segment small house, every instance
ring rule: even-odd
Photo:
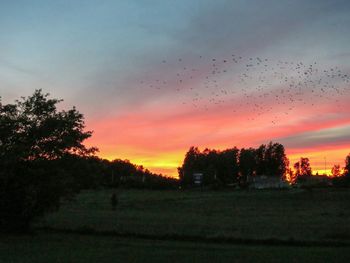
[[[289,183],[285,180],[279,177],[269,176],[261,175],[263,176],[253,176],[249,178],[249,188],[256,189],[281,189],[288,188],[290,187]]]

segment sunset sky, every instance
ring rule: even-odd
[[[63,98],[62,108],[76,106],[84,115],[88,129],[95,132],[87,144],[100,148],[99,156],[108,159],[128,159],[153,171],[177,177],[177,167],[181,165],[185,154],[189,147],[224,149],[235,147],[255,147],[270,141],[283,143],[292,164],[300,157],[309,157],[313,170],[321,172],[335,164],[344,165],[344,159],[350,151],[350,1],[346,0],[242,0],[238,1],[202,0],[137,0],[114,1],[70,0],[0,1],[0,94],[3,103],[9,103],[22,96],[27,96],[39,88],[57,98]]]

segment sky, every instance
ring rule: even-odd
[[[344,166],[345,157],[350,151],[350,2],[346,0],[265,0],[234,0],[230,1],[188,0],[122,0],[118,1],[66,0],[0,1],[0,94],[3,103],[9,103],[22,96],[29,96],[36,89],[41,89],[54,97],[64,99],[61,108],[76,106],[84,115],[87,129],[95,131],[86,144],[99,147],[98,156],[112,160],[117,158],[130,160],[155,172],[177,177],[177,167],[181,165],[188,147],[223,149],[237,147],[257,147],[270,141],[282,143],[292,164],[302,157],[309,158],[314,171],[328,172],[335,163]]]

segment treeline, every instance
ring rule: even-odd
[[[116,188],[120,187],[125,188],[154,189],[176,189],[178,186],[178,179],[165,176],[161,174],[152,173],[141,165],[137,165],[132,163],[128,160],[114,159],[116,160],[111,161],[93,156],[74,156],[70,155],[61,159],[59,166],[62,167],[67,167],[65,173],[69,172],[69,177],[73,179],[72,185],[78,190],[83,189],[94,189],[103,187],[112,188]]]
[[[235,184],[243,187],[247,187],[254,177],[259,176],[273,177],[282,179],[288,181],[289,183],[302,185],[313,176],[312,170],[309,159],[302,157],[291,167],[285,153],[285,149],[282,144],[270,142],[271,143],[261,145],[257,148],[245,148],[239,149],[236,147],[222,151],[210,149],[206,149],[201,151],[196,147],[191,147],[186,154],[182,166],[178,168],[179,179],[182,186],[190,186],[194,184],[194,174],[203,174],[201,185],[229,185]],[[328,178],[336,186],[350,186],[350,153],[345,160],[345,166],[342,170],[339,165],[334,165],[332,169],[332,178]],[[328,177],[325,175],[320,175],[320,177]]]
[[[236,147],[222,151],[207,149],[201,152],[197,147],[191,147],[186,154],[182,166],[178,168],[178,171],[181,185],[186,186],[193,184],[193,173],[203,173],[203,185],[218,184],[222,185],[237,184],[244,186],[248,184],[249,177],[260,175],[264,175],[274,177],[283,177],[285,174],[289,166],[289,162],[286,156],[283,144],[270,142],[268,145],[263,144],[257,148],[245,148],[239,149]]]

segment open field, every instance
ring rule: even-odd
[[[75,229],[107,232],[111,231],[122,234],[138,234],[160,236],[166,235],[185,236],[192,236],[208,238],[263,239],[293,240],[304,241],[350,242],[350,192],[346,190],[330,190],[324,189],[309,191],[295,189],[288,191],[227,191],[223,192],[177,191],[157,191],[123,190],[119,191],[119,202],[116,212],[111,209],[110,201],[111,191],[89,191],[81,193],[75,201],[66,204],[56,213],[50,215],[37,226],[63,229]]]
[[[0,236],[0,262],[26,263],[55,262],[231,262],[322,262],[350,262],[350,192],[346,189],[321,189],[309,191],[294,189],[282,191],[163,191],[121,190],[119,194],[119,203],[116,211],[112,210],[110,202],[111,190],[85,191],[78,195],[75,201],[65,203],[59,211],[36,223],[36,234],[25,236]]]
[[[149,262],[199,262],[203,263],[208,262],[265,262],[269,263],[274,262],[350,262],[349,247],[298,247],[276,246],[252,246],[221,244],[202,244],[204,243],[146,240],[114,237],[110,236],[93,236],[89,235],[40,233],[34,236],[22,236],[0,237],[0,263],[68,263],[72,262],[77,263],[96,262],[100,263],[121,262],[138,262],[142,263]]]

